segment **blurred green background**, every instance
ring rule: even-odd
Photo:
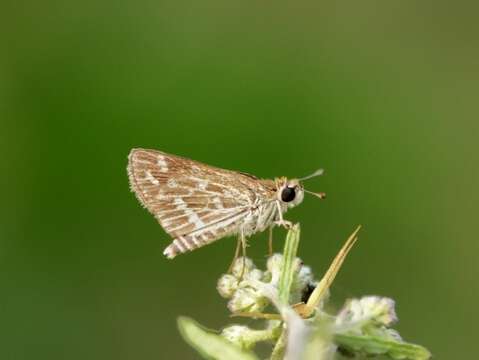
[[[328,192],[325,202],[309,197],[286,217],[302,224],[301,256],[320,276],[357,223],[364,226],[358,243],[331,289],[337,307],[348,297],[377,293],[395,298],[400,321],[397,327],[405,339],[427,346],[438,359],[475,359],[479,296],[476,225],[478,196],[478,40],[477,9],[464,3],[394,2],[315,3],[246,1],[241,2],[129,1],[110,2],[82,1],[3,3],[1,12],[0,105],[2,168],[0,239],[0,359],[194,359],[198,356],[180,339],[175,322],[177,315],[187,315],[214,329],[230,323],[224,302],[215,291],[216,280],[229,264],[236,242],[229,238],[169,262],[161,253],[170,239],[129,191],[125,167],[127,154],[132,147],[153,148],[267,178],[281,175],[302,176],[322,166],[327,176],[307,182],[309,190]],[[267,248],[266,233],[251,238],[249,253],[262,267]],[[275,230],[277,250],[283,245],[284,230]]]

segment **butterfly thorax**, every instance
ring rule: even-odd
[[[282,218],[282,216],[288,209],[301,203],[303,199],[303,188],[299,181],[295,179],[288,180],[286,177],[280,177],[273,180],[258,180],[259,186],[257,186],[255,203],[245,220],[240,229],[247,236],[263,231]]]
[[[283,213],[287,210],[287,206],[280,205],[278,208],[276,179],[275,181],[267,179],[268,180],[258,180],[255,189],[255,198],[248,214],[245,218],[244,221],[238,230],[243,232],[247,237],[255,233],[264,231],[266,229],[279,219],[279,215],[278,212],[280,208]]]

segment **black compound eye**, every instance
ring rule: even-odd
[[[281,197],[281,198],[283,202],[289,202],[293,200],[294,200],[296,193],[295,195],[295,190],[294,188],[286,187],[282,190]]]

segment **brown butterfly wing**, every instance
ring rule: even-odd
[[[218,168],[185,158],[154,150],[133,149],[129,156],[128,173],[132,190],[144,206],[155,216],[167,233],[171,235],[174,239],[173,243],[165,250],[165,255],[171,258],[177,254],[203,246],[225,236],[238,232],[239,227],[250,210],[254,207],[258,197],[270,195],[271,191],[258,179],[251,175]]]

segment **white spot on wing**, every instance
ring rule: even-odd
[[[191,169],[193,172],[194,173],[200,173],[201,171],[199,167],[195,165],[194,164],[191,168]]]
[[[166,200],[169,198],[160,192],[156,197],[157,200]]]
[[[204,222],[202,221],[201,220],[195,212],[189,209],[184,212],[188,215],[188,221],[194,224],[196,228],[197,229],[198,229],[205,226]]]
[[[178,196],[177,198],[176,196],[173,202],[176,206],[176,210],[183,210],[185,215],[188,217],[188,222],[195,225],[195,229],[199,229],[205,226],[205,224],[199,217],[196,213],[196,212],[189,208],[182,198]],[[186,224],[182,224],[175,228],[170,230],[171,231],[175,231],[189,224],[187,222]]]
[[[177,239],[176,238],[173,242],[178,248],[181,252],[185,252],[186,249],[185,248],[182,242]]]
[[[150,171],[146,171],[145,174],[145,176],[146,180],[150,181],[153,185],[158,185],[159,183],[159,181],[155,178],[153,176]]]
[[[168,165],[163,155],[158,155],[157,163],[160,172],[168,172]]]
[[[163,253],[167,258],[171,259],[175,257],[176,255],[173,249],[172,245],[169,246],[165,249]]]
[[[202,191],[204,191],[208,185],[208,181],[206,180],[202,180],[198,181],[198,189]]]
[[[177,204],[177,210],[183,210],[182,209],[186,208],[186,204],[181,197],[177,196],[178,197],[175,197],[173,202],[176,206]],[[180,209],[180,205],[182,208]]]
[[[224,209],[224,207],[222,202],[220,198],[218,197],[214,197],[213,200],[214,206],[215,204],[216,209]]]
[[[193,246],[183,237],[181,236],[177,238],[177,241],[181,242],[183,246],[184,245],[187,249],[188,247],[188,250],[192,250],[193,248]]]
[[[197,240],[199,239],[196,238],[196,236],[192,236],[190,237],[196,246],[199,247],[201,246],[201,242]]]
[[[176,181],[172,178],[170,178],[169,180],[168,178],[167,185],[168,187],[172,188],[176,188],[178,185]]]

